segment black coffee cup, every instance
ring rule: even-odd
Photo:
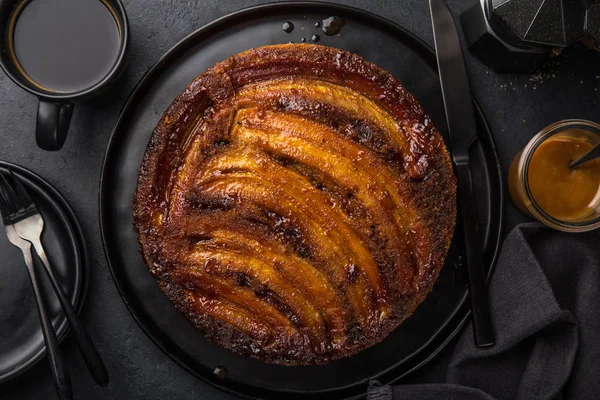
[[[96,27],[87,26],[88,21],[73,21],[81,10],[73,10],[73,15],[53,14],[42,8],[48,6],[47,0],[0,0],[0,56],[0,65],[6,74],[18,85],[27,91],[37,96],[39,100],[36,129],[36,141],[39,147],[46,150],[58,150],[64,145],[75,103],[96,96],[113,83],[123,71],[125,64],[125,56],[129,41],[127,16],[120,0],[88,0],[78,3],[73,0],[51,0],[56,3],[51,11],[58,13],[69,13],[69,7],[98,6],[90,2],[96,1],[110,13],[114,21],[116,28],[113,41],[109,44],[102,44],[114,59],[113,63],[108,57],[102,58],[94,47],[95,51],[90,50],[89,57],[72,57],[86,62],[70,63],[66,69],[57,69],[61,58],[53,58],[51,53],[43,54],[37,46],[44,46],[48,30],[61,25],[56,23],[61,17],[90,31]],[[91,39],[83,35],[69,35],[60,39],[73,45],[81,52],[89,44],[84,41]],[[85,68],[96,67],[103,62],[107,64],[96,79],[87,79],[86,73],[91,74]],[[42,82],[33,74],[42,75],[46,66],[53,66],[47,70],[49,79],[57,81],[50,85]],[[45,27],[38,22],[44,15],[50,15],[56,20],[49,20]],[[27,32],[26,17],[36,22],[31,24],[32,32]],[[32,53],[27,57],[27,50],[18,50],[30,44]],[[76,85],[68,85],[68,79],[79,79]],[[58,29],[57,35],[68,35],[69,31]],[[88,10],[88,14],[99,15],[96,9]],[[68,51],[66,47],[60,50]],[[30,67],[28,73],[27,61]]]

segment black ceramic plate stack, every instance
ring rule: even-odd
[[[9,242],[2,226],[0,226],[0,383],[15,377],[30,368],[44,356],[46,351],[28,272],[21,251]],[[85,297],[87,278],[84,243],[80,226],[73,212],[62,196],[48,183],[30,171],[12,164],[0,161],[0,172],[6,173],[9,168],[22,182],[36,203],[44,219],[45,225],[42,241],[48,257],[55,269],[67,294],[78,311]],[[57,298],[40,264],[38,264],[39,275],[48,312],[60,341],[65,337],[69,329],[68,325]]]
[[[354,398],[364,394],[369,380],[376,379],[386,383],[399,379],[430,360],[457,332],[468,318],[467,286],[461,257],[462,237],[458,228],[446,263],[433,291],[412,316],[382,342],[351,357],[335,361],[326,366],[288,367],[267,364],[234,354],[206,340],[174,307],[160,291],[140,256],[136,236],[133,230],[131,205],[141,161],[149,138],[161,115],[178,93],[204,70],[236,53],[255,47],[271,44],[307,41],[314,35],[320,36],[319,44],[335,47],[358,54],[393,74],[412,92],[426,109],[444,136],[446,132],[445,118],[434,54],[431,48],[402,28],[384,19],[356,9],[329,4],[294,2],[273,4],[244,10],[220,19],[192,34],[170,50],[142,80],[126,104],[113,133],[107,152],[101,181],[100,202],[101,226],[105,250],[114,279],[123,298],[135,319],[160,348],[190,372],[216,386],[249,398],[293,399],[297,398],[326,399]],[[481,111],[477,109],[479,140],[473,147],[474,177],[481,230],[484,235],[485,263],[489,274],[498,250],[502,217],[503,193],[500,169],[492,137]],[[346,22],[338,34],[328,37],[316,23],[332,16],[341,17]],[[286,21],[295,27],[288,33],[282,29]]]

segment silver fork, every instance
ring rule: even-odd
[[[32,244],[43,265],[71,328],[75,339],[86,364],[96,382],[104,387],[108,382],[108,374],[95,346],[81,322],[48,260],[40,239],[44,228],[44,221],[35,204],[17,177],[10,171],[9,176],[0,173],[0,210],[6,228],[12,227],[18,238]],[[24,248],[16,244],[11,239],[11,242],[22,249],[26,258]],[[31,259],[30,245],[27,250]],[[51,325],[50,329],[56,338]],[[33,269],[30,267],[30,276]],[[66,373],[64,375],[68,381]]]

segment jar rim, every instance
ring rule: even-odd
[[[595,134],[600,138],[600,124],[591,121],[580,119],[567,119],[550,124],[538,132],[527,144],[522,151],[518,166],[518,171],[525,193],[529,200],[525,205],[528,210],[536,219],[549,226],[556,229],[569,232],[583,232],[592,230],[600,227],[600,215],[593,219],[586,221],[579,222],[565,221],[554,217],[546,212],[542,208],[535,200],[530,190],[528,173],[531,160],[533,155],[540,145],[553,136],[566,130],[579,129]]]

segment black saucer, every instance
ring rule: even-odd
[[[2,226],[0,226],[0,384],[22,373],[41,359],[46,352],[30,281],[21,251],[9,242]],[[85,248],[80,226],[72,210],[62,196],[48,183],[32,172],[16,165],[0,161],[0,171],[5,172],[9,167],[26,187],[40,210],[45,222],[45,227],[42,237],[42,241],[50,262],[54,267],[67,294],[78,311],[82,305],[87,284],[87,274],[85,258]],[[36,258],[36,265],[38,269],[46,304],[59,340],[63,339],[69,330],[67,322],[41,264]]]

